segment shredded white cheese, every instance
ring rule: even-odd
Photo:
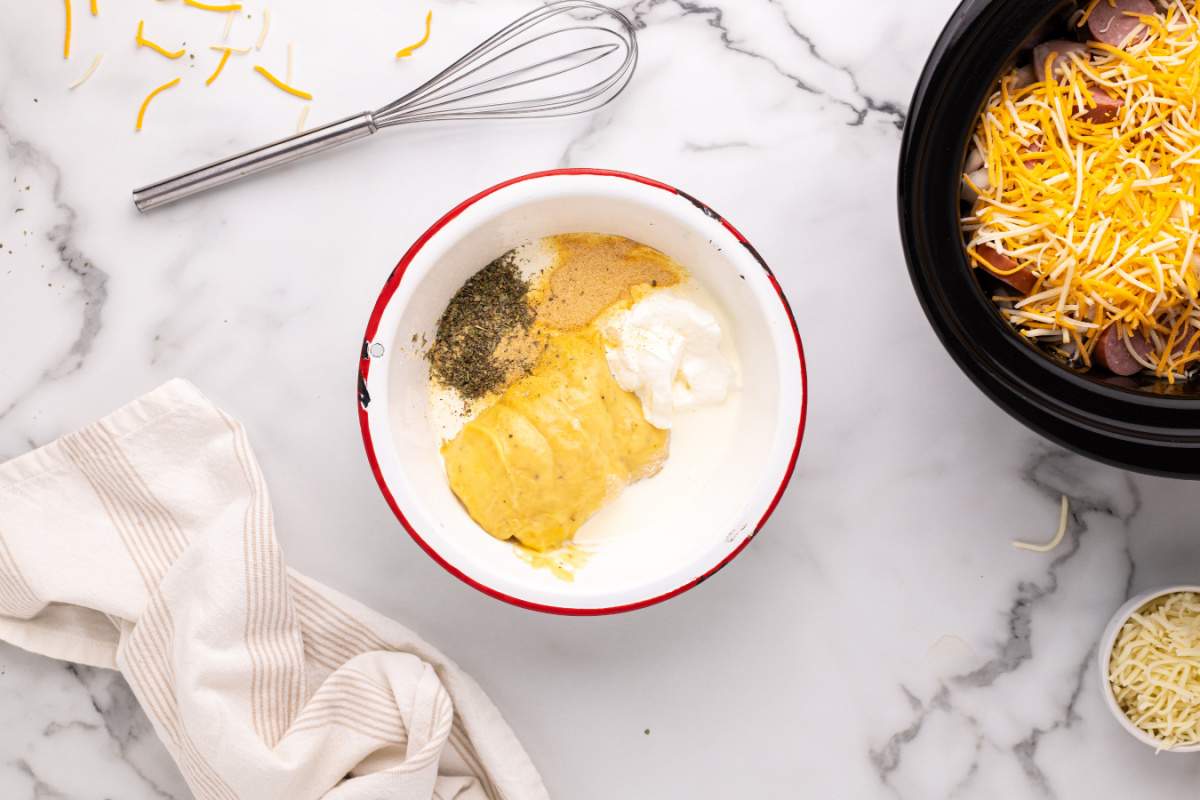
[[[1042,553],[1050,552],[1059,546],[1065,537],[1069,515],[1069,498],[1062,494],[1059,524],[1057,532],[1051,541],[1045,544],[1038,544],[1021,541],[1013,541],[1012,545],[1017,548]]]
[[[1179,592],[1156,599],[1133,614],[1120,630],[1109,661],[1109,682],[1116,702],[1134,725],[1160,742],[1163,750],[1200,743],[1200,595],[1192,592]]]
[[[311,104],[305,104],[301,110],[296,127],[296,133],[298,134],[303,132],[305,128]]]
[[[261,50],[264,44],[269,31],[271,18],[269,9],[264,9],[263,14],[263,22],[260,33],[255,45],[255,50]]]
[[[237,12],[227,12],[225,25],[223,30],[222,39],[223,42],[227,42],[229,39]]]
[[[99,67],[103,59],[103,54],[97,54],[88,68],[80,78],[68,86],[68,89],[73,90],[80,86],[92,77]]]

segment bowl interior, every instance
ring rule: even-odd
[[[750,537],[785,479],[797,437],[802,397],[800,369],[791,318],[768,276],[751,253],[721,223],[678,194],[624,178],[570,175],[544,177],[508,186],[472,203],[419,246],[384,310],[374,341],[384,346],[384,356],[371,361],[369,423],[383,481],[411,528],[440,558],[478,584],[525,603],[575,609],[596,609],[642,602],[681,587],[712,569]],[[622,235],[660,249],[684,265],[709,298],[719,298],[718,311],[740,372],[740,387],[730,399],[731,409],[682,415],[672,434],[670,457],[661,473],[629,488],[584,525],[576,539],[596,552],[571,583],[518,559],[510,545],[488,536],[469,516],[448,487],[428,407],[428,367],[418,345],[433,338],[439,316],[454,293],[478,269],[514,246],[548,235],[579,231]]]

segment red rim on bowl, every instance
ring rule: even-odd
[[[411,537],[435,562],[464,583],[492,597],[525,609],[570,616],[593,616],[619,613],[647,607],[667,600],[692,588],[710,577],[734,559],[756,536],[778,506],[794,471],[806,425],[808,392],[806,364],[800,335],[793,313],[780,285],[763,258],[737,229],[712,209],[687,193],[669,185],[634,174],[601,169],[571,168],[531,173],[499,183],[467,199],[446,213],[417,239],[394,268],[379,295],[369,319],[362,343],[357,380],[357,409],[365,451],[377,484],[392,511]],[[685,199],[709,217],[717,221],[744,246],[764,271],[782,306],[792,329],[800,373],[801,407],[793,448],[780,484],[752,533],[718,563],[703,573],[670,590],[650,598],[627,604],[596,608],[576,608],[535,603],[513,596],[482,583],[465,574],[440,555],[411,524],[387,485],[378,460],[369,423],[367,384],[372,360],[367,350],[374,339],[384,312],[411,262],[433,236],[472,205],[494,193],[512,185],[541,178],[572,175],[599,176],[634,182],[659,189]]]

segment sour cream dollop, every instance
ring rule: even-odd
[[[612,314],[603,324],[607,361],[610,369],[619,386],[639,397],[646,419],[657,428],[670,429],[675,412],[701,406],[723,403],[734,382],[734,370],[720,350],[722,330],[715,316],[697,304],[660,290],[645,297],[626,310]]]

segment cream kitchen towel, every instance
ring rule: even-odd
[[[91,426],[0,466],[0,639],[51,657],[121,670],[197,797],[224,800],[382,799],[459,800],[544,798],[548,796],[533,765],[496,708],[472,679],[408,629],[287,568],[277,543],[267,488],[243,428],[187,382],[175,380]]]

